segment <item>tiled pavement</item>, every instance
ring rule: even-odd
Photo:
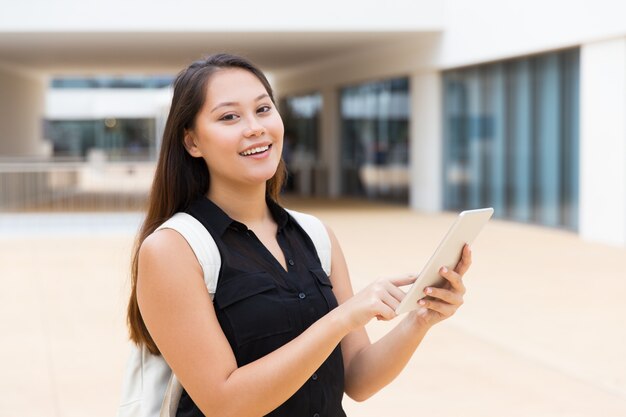
[[[350,416],[540,416],[626,416],[626,249],[582,241],[573,233],[493,220],[473,246],[474,264],[466,278],[466,303],[455,316],[432,330],[400,377],[370,400],[357,404],[346,398],[345,407]],[[124,322],[129,256],[140,215],[101,214],[65,216],[0,216],[0,356],[3,360],[0,382],[0,417],[101,417],[115,415],[123,369],[128,350]],[[335,230],[348,260],[355,290],[378,277],[419,270],[455,217],[452,213],[432,214],[417,213],[401,207],[354,202],[324,203],[291,200],[291,207],[316,214]],[[367,328],[373,339],[380,337],[393,323],[372,322]]]

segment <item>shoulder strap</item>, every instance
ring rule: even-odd
[[[331,269],[331,242],[326,228],[322,222],[317,217],[307,214],[287,209],[288,213],[292,216],[310,237],[315,247],[321,262],[323,268],[327,275],[330,275]]]
[[[167,228],[175,230],[183,236],[193,251],[203,271],[204,281],[212,298],[215,293],[221,264],[221,257],[215,241],[203,225],[197,219],[186,213],[178,212],[155,230]]]

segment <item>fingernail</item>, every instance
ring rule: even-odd
[[[427,288],[426,291],[427,294],[431,294],[432,292],[432,288]]]
[[[443,266],[445,267],[441,267],[443,268],[441,269],[443,273],[447,273],[448,271],[447,267]]]
[[[423,306],[427,303],[422,299],[420,301],[419,299],[419,304]]]

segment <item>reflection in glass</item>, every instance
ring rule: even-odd
[[[410,113],[408,79],[403,78],[371,83],[345,88],[341,92],[341,101],[340,105],[342,122],[341,154],[342,190],[344,194],[404,202],[408,201],[409,176],[408,169],[408,123]]]
[[[104,152],[108,161],[144,161],[156,159],[155,119],[136,119],[108,118],[95,120],[72,120],[46,121],[46,136],[53,143],[53,157],[85,158],[93,151]]]
[[[281,102],[280,111],[285,128],[283,148],[283,158],[286,164],[289,175],[285,190],[289,192],[294,192],[301,195],[309,195],[313,193],[323,193],[325,189],[327,170],[319,155],[319,136],[320,114],[322,103],[321,94],[315,93],[306,95],[288,97]]]

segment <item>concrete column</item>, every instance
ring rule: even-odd
[[[579,211],[580,233],[583,238],[618,245],[626,245],[626,52],[626,38],[621,38],[585,44],[581,49],[580,68],[581,72],[580,141],[580,192]]]
[[[336,87],[326,87],[321,90],[322,98],[321,126],[320,149],[322,158],[328,168],[328,196],[334,198],[341,196],[340,157],[341,146],[340,125],[339,93]]]
[[[442,170],[442,109],[441,74],[437,71],[429,71],[415,74],[410,77],[411,112],[410,125],[410,155],[409,162],[410,178],[409,199],[410,207],[417,210],[428,212],[441,211],[443,204],[443,194],[441,174]]]
[[[46,88],[44,79],[36,76],[4,69],[0,67],[0,156],[42,156],[45,150],[42,130]]]

